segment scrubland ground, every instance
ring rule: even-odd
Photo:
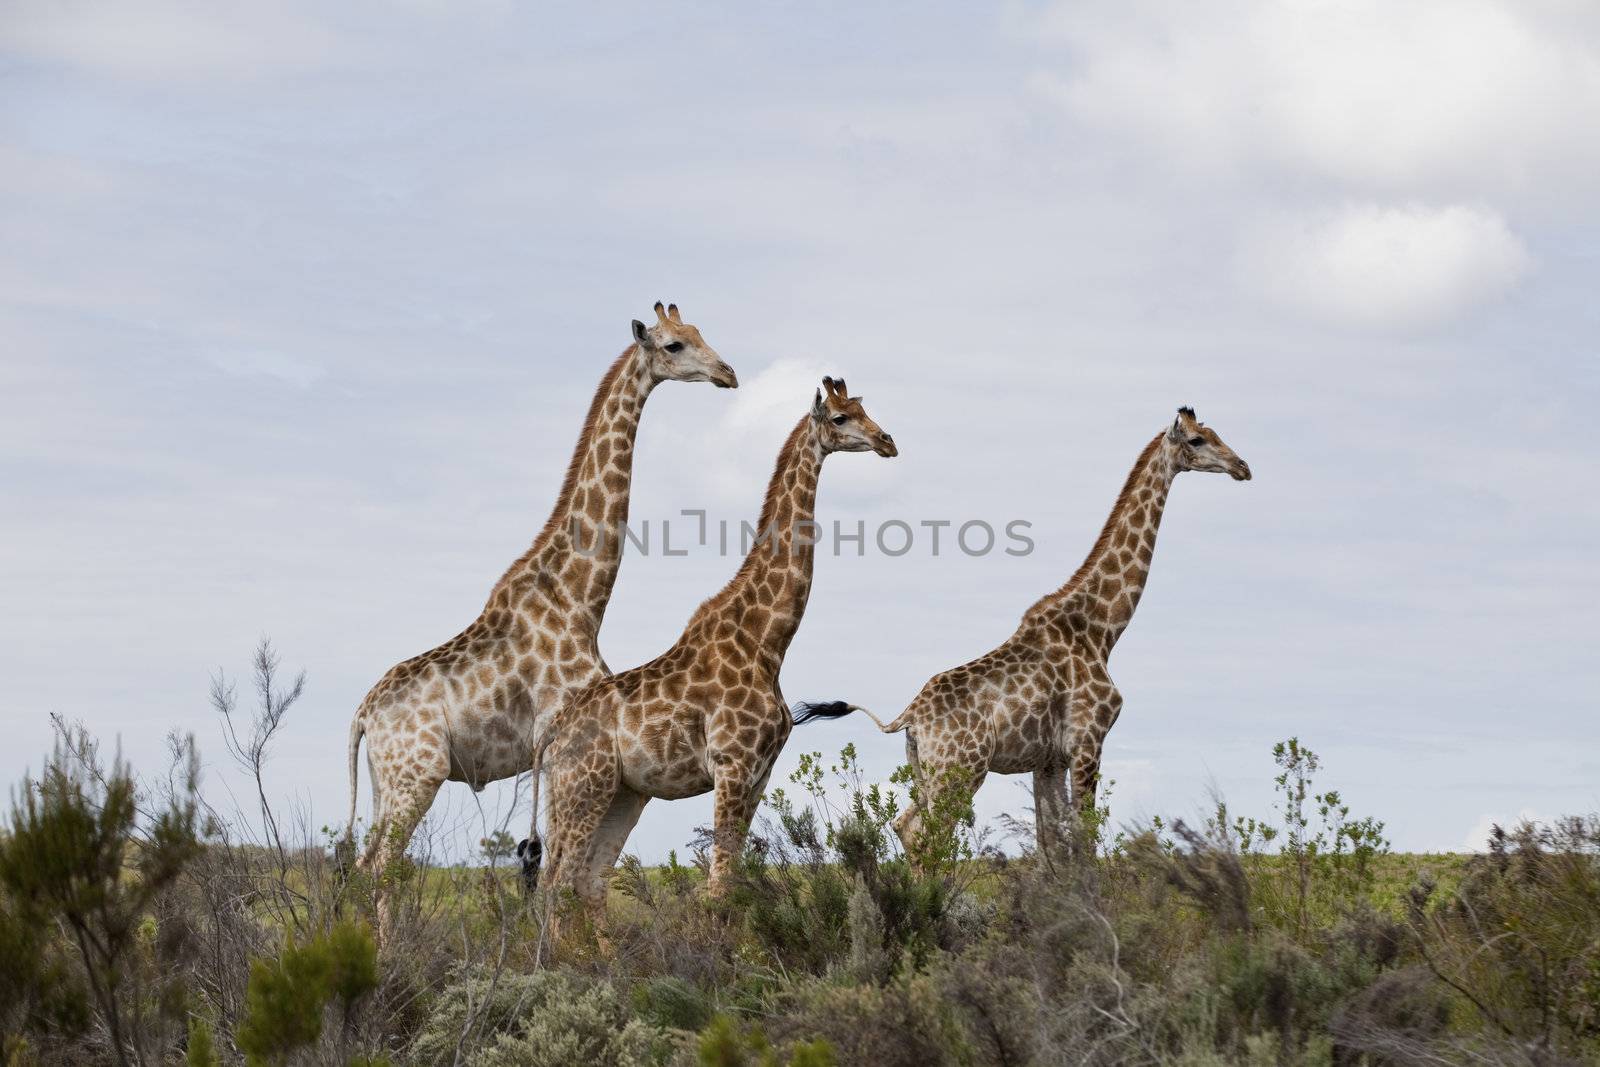
[[[604,919],[593,925],[564,899],[524,900],[504,833],[484,838],[482,866],[434,866],[422,855],[389,876],[396,917],[380,951],[371,933],[373,884],[352,870],[353,845],[268,807],[222,815],[200,795],[193,743],[175,737],[166,773],[143,777],[102,755],[86,732],[60,723],[58,746],[39,777],[18,788],[0,838],[0,1044],[6,1064],[233,1064],[710,1065],[1177,1064],[1575,1064],[1600,1062],[1600,819],[1592,816],[1498,830],[1486,855],[1392,855],[1378,820],[1353,816],[1344,798],[1320,785],[1317,756],[1294,739],[1272,751],[1278,802],[1270,814],[1239,817],[1219,802],[1206,822],[1118,827],[1104,810],[1042,849],[1024,824],[1005,826],[1003,852],[958,809],[939,812],[913,864],[888,828],[906,790],[863,781],[850,748],[831,761],[814,754],[766,803],[729,899],[706,899],[701,853],[654,868],[620,864]],[[233,757],[263,782],[271,743],[300,689],[279,684],[268,648],[256,660],[259,709],[244,716],[224,682],[213,692]]]

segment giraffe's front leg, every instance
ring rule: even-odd
[[[1067,839],[1069,806],[1066,763],[1053,757],[1048,763],[1033,772],[1037,846],[1043,854],[1051,854]]]
[[[1120,714],[1122,699],[1120,692],[1108,682],[1080,696],[1074,708],[1074,728],[1071,781],[1071,799],[1081,817],[1092,826],[1103,746],[1106,735]]]
[[[1080,817],[1089,818],[1094,812],[1103,741],[1103,735],[1096,733],[1087,733],[1079,736],[1073,753],[1071,795]]]
[[[544,913],[546,934],[553,941],[559,941],[566,929],[566,919],[573,900],[563,892],[570,889],[578,906],[594,922],[603,914],[605,900],[603,886],[597,895],[589,878],[587,855],[592,848],[592,840],[608,805],[597,797],[578,797],[574,794],[571,799],[572,817],[559,823],[552,821],[548,834],[548,871],[545,883]],[[556,790],[552,787],[552,801],[556,799]]]
[[[713,898],[723,898],[732,888],[736,864],[743,852],[749,829],[771,771],[773,760],[769,758],[759,771],[731,760],[720,761],[716,768],[714,786],[714,825],[711,866],[708,891]]]

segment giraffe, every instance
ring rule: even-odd
[[[637,668],[598,680],[576,692],[541,747],[560,735],[549,776],[549,883],[570,886],[593,912],[603,904],[608,874],[648,800],[715,794],[711,894],[722,895],[777,756],[795,724],[779,689],[779,669],[805,609],[811,584],[816,526],[812,515],[823,458],[834,452],[873,451],[886,458],[898,455],[894,440],[866,414],[859,397],[849,397],[843,379],[824,378],[810,409],[793,428],[779,454],[756,529],[757,541],[728,585],[696,610],[678,641],[659,657]]]
[[[350,725],[348,755],[351,792],[348,835],[354,835],[358,746],[365,735],[374,794],[374,825],[359,865],[383,872],[403,851],[445,780],[468,782],[474,790],[529,769],[535,741],[563,693],[609,673],[597,647],[597,636],[619,565],[628,510],[635,436],[646,399],[661,381],[709,382],[724,388],[737,388],[737,376],[692,326],[684,323],[676,305],[655,304],[656,324],[632,321],[633,341],[608,369],[595,393],[551,516],[530,547],[499,579],[479,616],[460,634],[434,649],[396,665],[367,693]],[[385,916],[379,884],[380,928]]]
[[[833,716],[861,709],[886,733],[906,732],[907,755],[921,799],[902,814],[895,827],[910,854],[915,856],[927,806],[953,787],[975,792],[988,773],[1033,773],[1036,818],[1041,845],[1059,840],[1069,808],[1067,777],[1070,768],[1070,800],[1083,814],[1091,811],[1105,736],[1120,714],[1123,699],[1106,670],[1111,651],[1129,623],[1146,584],[1160,521],[1173,479],[1184,470],[1226,473],[1239,482],[1251,479],[1250,467],[1187,407],[1181,407],[1173,423],[1144,446],[1086,560],[1061,588],[1041,598],[1026,611],[1017,630],[1000,646],[970,662],[933,676],[899,717],[887,726],[869,711],[839,702],[801,706]]]

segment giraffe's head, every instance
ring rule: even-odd
[[[1213,430],[1200,423],[1192,407],[1180,407],[1167,435],[1177,458],[1178,469],[1229,474],[1235,480],[1243,481],[1251,478],[1250,467]]]
[[[881,429],[866,413],[859,397],[849,397],[844,380],[824,377],[822,389],[817,390],[811,416],[816,420],[824,452],[849,451],[874,451],[885,457],[897,456],[898,450],[891,435]]]
[[[677,305],[664,306],[658,301],[654,306],[658,322],[648,327],[638,319],[631,322],[634,339],[647,360],[657,381],[673,380],[691,382],[710,382],[721,388],[738,388],[737,375],[704,340],[695,326],[683,323]]]

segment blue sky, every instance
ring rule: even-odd
[[[79,719],[152,768],[169,727],[196,733],[214,790],[236,789],[205,694],[210,670],[240,672],[261,633],[311,679],[278,749],[268,785],[327,823],[344,818],[344,731],[363,692],[393,663],[457,633],[545,518],[594,382],[656,299],[675,300],[742,377],[737,394],[669,383],[652,398],[640,437],[633,517],[753,518],[773,455],[823,373],[842,374],[901,445],[902,457],[835,456],[823,475],[819,520],[1027,519],[1037,546],[1030,556],[825,556],[783,679],[791,700],[840,697],[894,714],[931,674],[992,648],[1084,555],[1136,453],[1187,402],[1253,465],[1252,483],[1185,474],[1172,495],[1147,595],[1111,666],[1127,704],[1105,753],[1117,817],[1195,813],[1214,784],[1238,811],[1267,807],[1273,742],[1294,733],[1324,755],[1327,779],[1406,848],[1460,847],[1493,820],[1600,808],[1600,564],[1596,560],[1596,212],[1600,173],[1600,24],[1586,6],[1559,2],[1233,3],[1217,7],[1139,1],[1122,5],[630,6],[536,13],[508,4],[18,4],[0,21],[0,591],[0,711],[11,733],[0,775],[15,784],[49,746],[49,711]],[[654,656],[738,562],[700,551],[626,558],[601,643],[617,669]],[[801,751],[856,743],[872,775],[888,776],[902,749],[857,721],[797,732],[774,781]],[[706,800],[651,804],[629,847],[655,860],[710,818]],[[460,839],[509,810],[510,790],[447,787],[440,825]],[[1020,779],[993,779],[980,798],[985,817],[1026,805]]]

